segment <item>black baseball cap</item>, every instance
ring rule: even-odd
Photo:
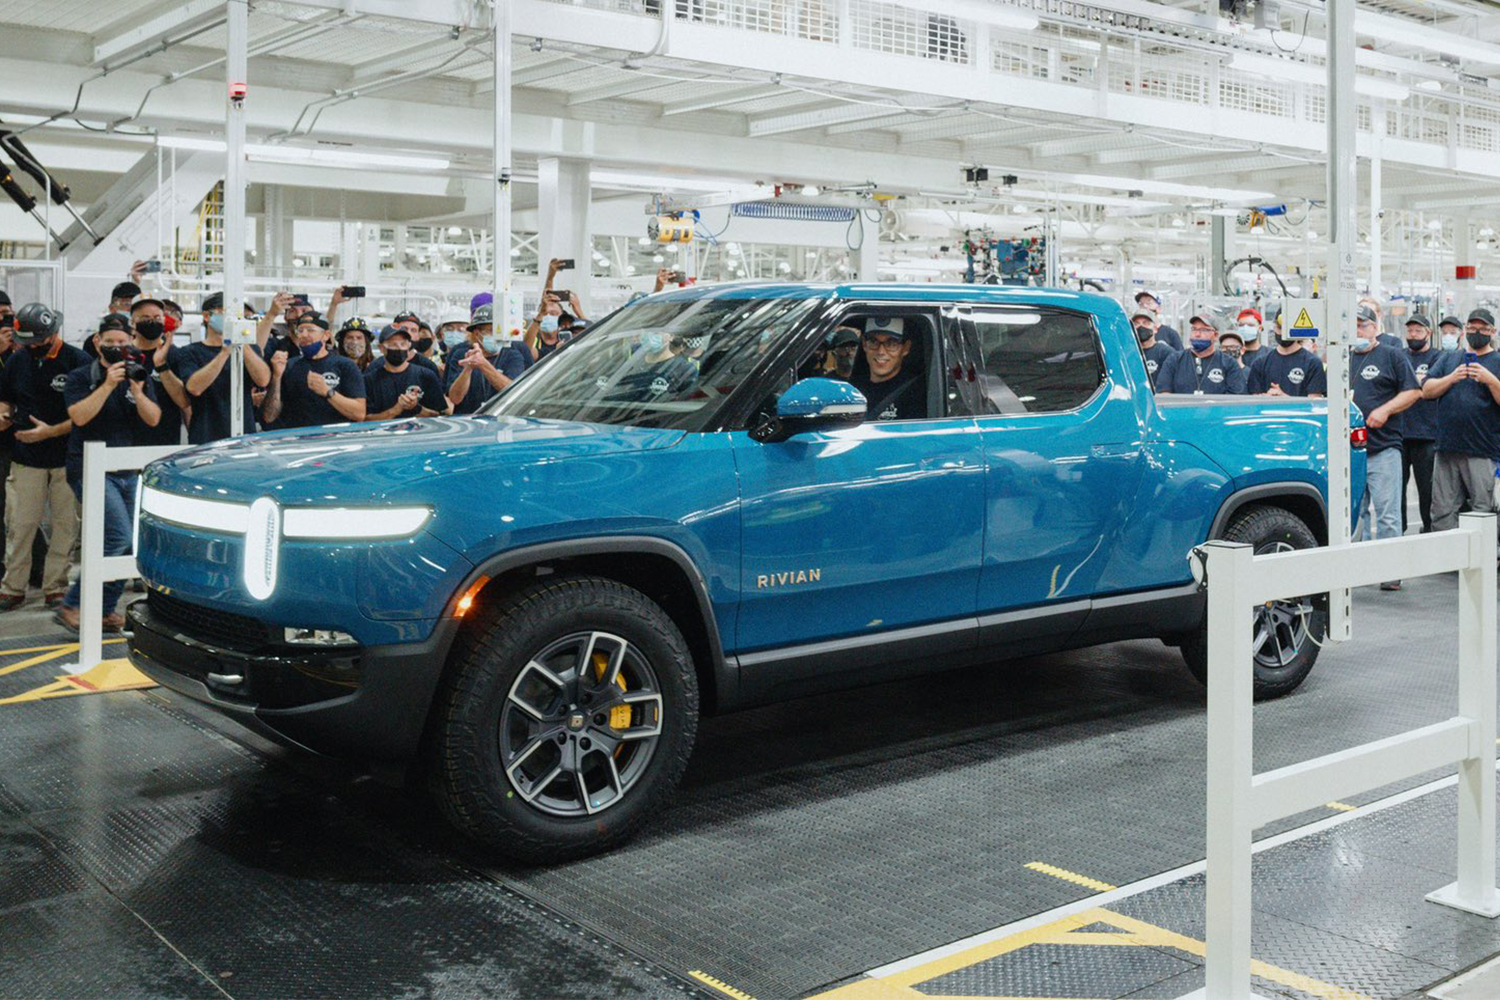
[[[415,324],[420,328],[424,325],[421,320],[415,313],[409,312],[404,312],[395,316],[392,321],[392,325],[394,325],[409,321]]]
[[[207,313],[224,308],[224,298],[222,293],[213,293],[203,299],[200,312]]]
[[[1374,309],[1367,305],[1361,305],[1358,310],[1357,315],[1357,320],[1361,322],[1379,322],[1379,318]]]
[[[141,294],[141,287],[132,281],[124,281],[114,286],[109,297],[111,301],[119,299],[133,299]]]
[[[1468,322],[1473,322],[1478,321],[1491,328],[1495,328],[1495,319],[1493,313],[1489,310],[1485,308],[1477,308],[1470,313],[1468,317]]]
[[[297,325],[308,324],[312,324],[317,326],[326,331],[331,328],[328,320],[319,313],[315,311],[309,311],[299,316],[297,320]]]
[[[9,306],[13,304],[10,298],[6,292],[0,290],[0,305],[4,305]]]
[[[410,341],[410,335],[408,331],[401,327],[392,324],[386,326],[380,330],[378,337],[378,342],[383,344],[392,337],[397,336],[407,337]]]
[[[161,300],[152,298],[141,298],[131,303],[130,310],[132,314],[136,308],[146,305],[154,305],[164,312],[168,312],[166,303]]]
[[[1439,324],[1440,327],[1451,325],[1458,328],[1462,328],[1464,324],[1456,316],[1450,315],[1442,318]]]
[[[830,336],[830,346],[835,348],[858,343],[860,339],[860,333],[852,327],[843,326],[835,329]]]
[[[1413,313],[1406,321],[1405,325],[1409,326],[1414,324],[1422,326],[1430,332],[1432,328],[1431,322],[1423,313]]]
[[[96,333],[101,333],[112,330],[130,331],[130,324],[125,318],[117,314],[110,313],[104,316],[100,319]]]

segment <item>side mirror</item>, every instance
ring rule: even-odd
[[[798,434],[856,426],[864,421],[867,408],[866,398],[848,382],[828,378],[812,377],[800,380],[787,389],[777,401],[776,415],[750,431],[750,437],[762,443],[774,443],[786,440]]]

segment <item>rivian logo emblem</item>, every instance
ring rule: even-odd
[[[758,574],[756,582],[757,589],[766,589],[821,581],[821,568],[811,568],[768,574]]]

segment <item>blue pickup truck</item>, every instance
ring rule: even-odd
[[[136,552],[148,595],[127,609],[130,657],[145,674],[276,739],[328,754],[420,762],[451,822],[514,858],[552,862],[604,849],[626,837],[663,804],[689,762],[700,715],[907,675],[1131,638],[1156,637],[1178,648],[1200,681],[1205,673],[1204,598],[1191,579],[1188,551],[1210,537],[1246,541],[1262,552],[1319,545],[1327,536],[1325,401],[1154,395],[1125,313],[1109,298],[1054,290],[965,286],[735,284],[662,293],[620,308],[471,417],[389,421],[258,435],[182,451],[143,471]],[[1322,597],[1258,608],[1253,669],[1259,697],[1291,692],[1312,669],[1327,619]],[[1354,442],[1355,483],[1363,482],[1362,430]]]

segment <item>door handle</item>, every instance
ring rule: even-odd
[[[1094,458],[1136,458],[1140,453],[1140,445],[1133,443],[1116,443],[1114,444],[1093,444],[1090,449],[1090,455]]]

